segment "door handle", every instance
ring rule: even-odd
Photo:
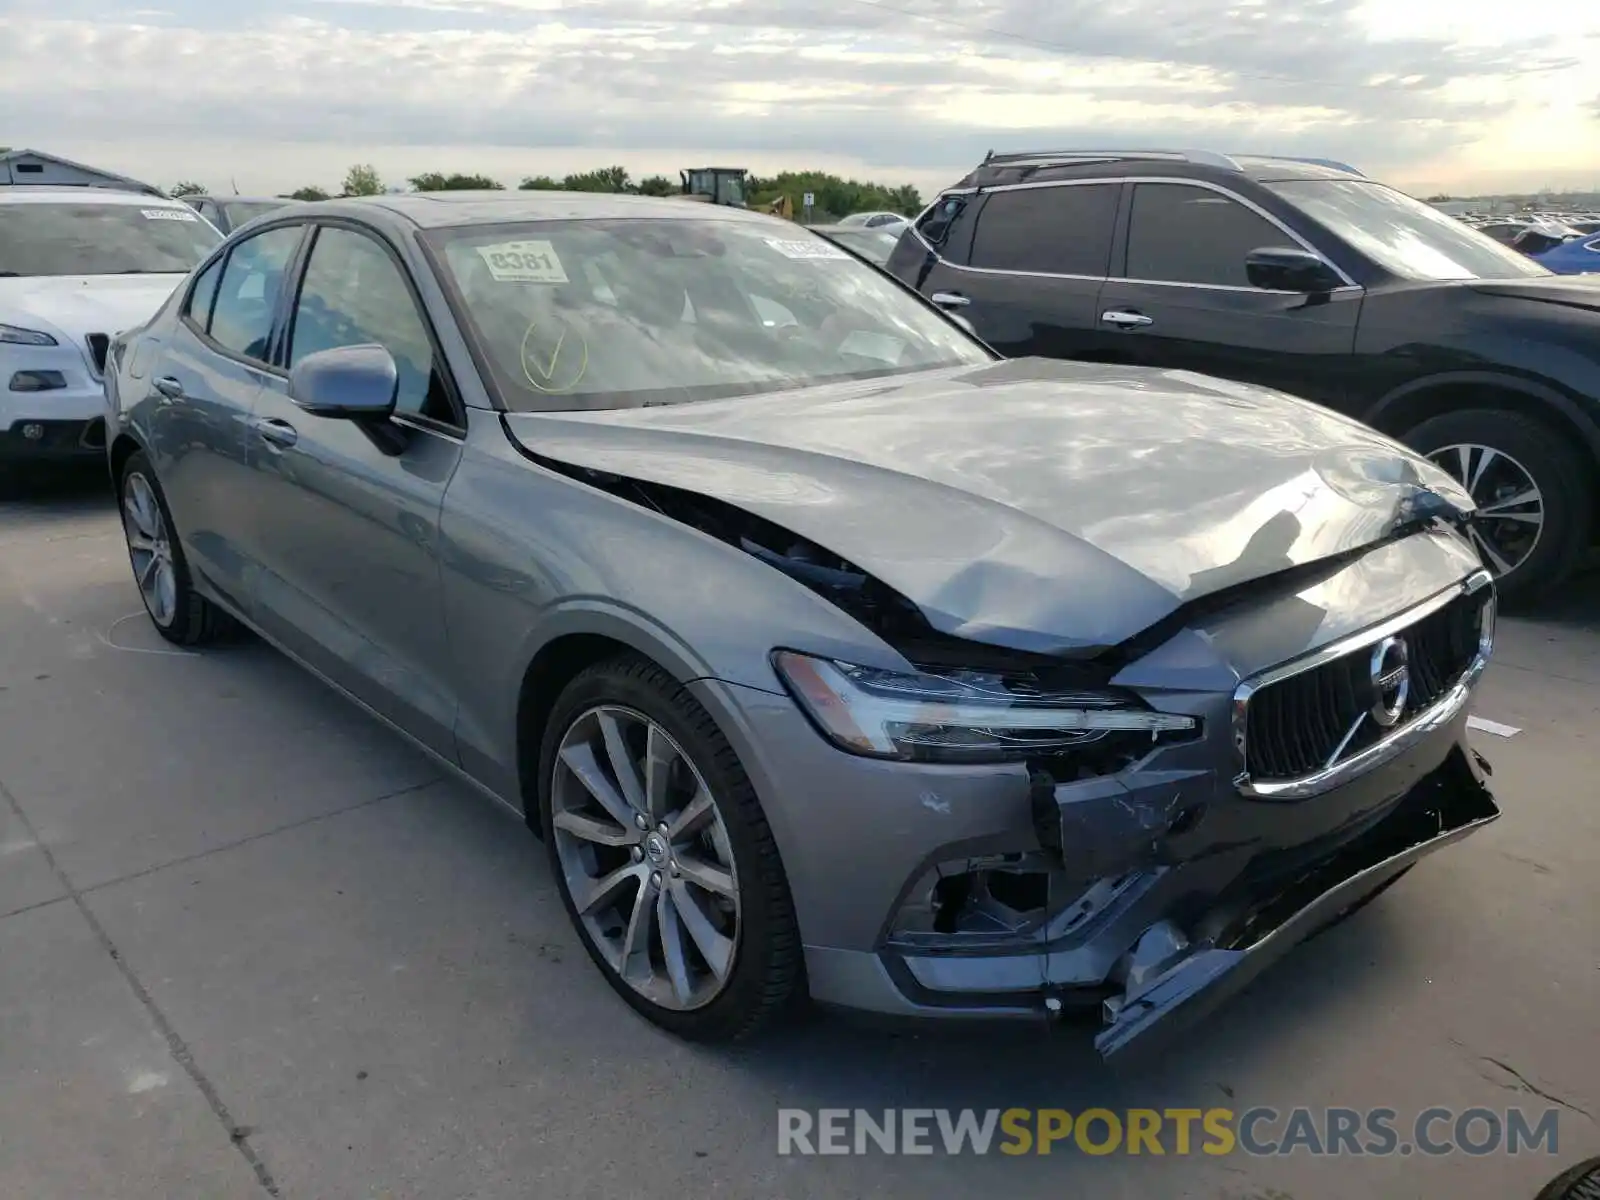
[[[169,399],[181,398],[184,393],[183,384],[173,376],[157,377],[153,382],[153,386],[160,395]]]
[[[933,293],[929,298],[933,304],[946,308],[965,307],[970,305],[971,301],[968,297],[958,293],[940,291]]]
[[[269,443],[284,448],[292,447],[298,441],[298,434],[294,427],[287,422],[274,418],[260,418],[252,421],[252,426],[263,439]]]
[[[1127,310],[1109,310],[1102,313],[1101,321],[1119,328],[1130,329],[1149,326],[1154,323],[1153,318],[1138,312]]]

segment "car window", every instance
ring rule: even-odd
[[[1252,250],[1295,245],[1292,238],[1276,225],[1232,198],[1211,190],[1182,184],[1140,184],[1135,187],[1129,225],[1126,275],[1128,279],[1249,288],[1245,259]]]
[[[941,200],[924,213],[917,223],[916,228],[926,242],[935,247],[943,247],[959,224],[963,223],[970,208],[967,197],[951,196]]]
[[[218,288],[209,329],[211,338],[225,348],[249,358],[265,361],[268,353],[268,341],[285,271],[302,233],[302,226],[292,225],[268,230],[239,242],[228,254]]]
[[[5,205],[0,224],[0,277],[45,277],[161,274],[186,275],[221,241],[218,233],[185,204],[154,198],[133,204],[104,200],[31,200]]]
[[[465,331],[481,352],[490,384],[510,408],[526,411],[581,410],[696,402],[851,381],[921,370],[984,365],[994,360],[987,350],[880,271],[807,229],[769,221],[687,216],[670,218],[608,218],[472,225],[426,231],[423,236],[443,264],[446,285],[459,296]]]
[[[344,346],[376,343],[384,346],[394,358],[400,375],[395,411],[458,423],[435,362],[431,339],[400,267],[380,243],[368,235],[340,227],[325,227],[317,232],[294,311],[290,349],[290,366],[309,354]]]
[[[1094,184],[1016,189],[989,193],[978,216],[970,260],[972,266],[982,268],[1099,277],[1107,274],[1119,184]]]
[[[204,331],[209,327],[212,306],[226,257],[220,257],[199,274],[191,291],[184,313],[194,325]]]

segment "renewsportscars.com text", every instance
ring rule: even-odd
[[[1055,1153],[1166,1155],[1336,1156],[1558,1154],[1558,1111],[1427,1108],[1406,1119],[1391,1108],[1252,1108],[1246,1110],[1185,1108],[1069,1111],[1065,1109],[779,1109],[777,1150],[780,1155],[971,1154],[1031,1155]]]

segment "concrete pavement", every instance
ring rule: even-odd
[[[0,508],[0,1198],[94,1200],[596,1197],[962,1197],[1001,1187],[1006,1195],[1285,1200],[1530,1197],[1564,1165],[1600,1151],[1600,921],[1600,784],[1600,576],[1541,619],[1508,621],[1476,711],[1520,733],[1482,736],[1506,818],[1422,866],[1357,917],[1295,952],[1162,1064],[1133,1073],[1100,1067],[1083,1032],[1066,1028],[889,1028],[827,1017],[754,1047],[723,1053],[680,1044],[642,1023],[608,991],[569,929],[540,850],[515,817],[462,785],[271,651],[254,641],[189,655],[159,641],[140,614],[109,496],[89,482]],[[779,1158],[775,1152],[778,1107],[1388,1107],[1397,1109],[1560,1106],[1560,1156],[1336,1159],[1082,1156]]]

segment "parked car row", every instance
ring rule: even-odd
[[[888,270],[935,303],[961,315],[1000,353],[1176,370],[1284,389],[1401,438],[1470,491],[1478,510],[1470,535],[1506,594],[1526,598],[1561,584],[1592,544],[1600,460],[1600,278],[1562,277],[1431,207],[1339,164],[1211,154],[1082,153],[994,155],[938,198],[898,242]]]

